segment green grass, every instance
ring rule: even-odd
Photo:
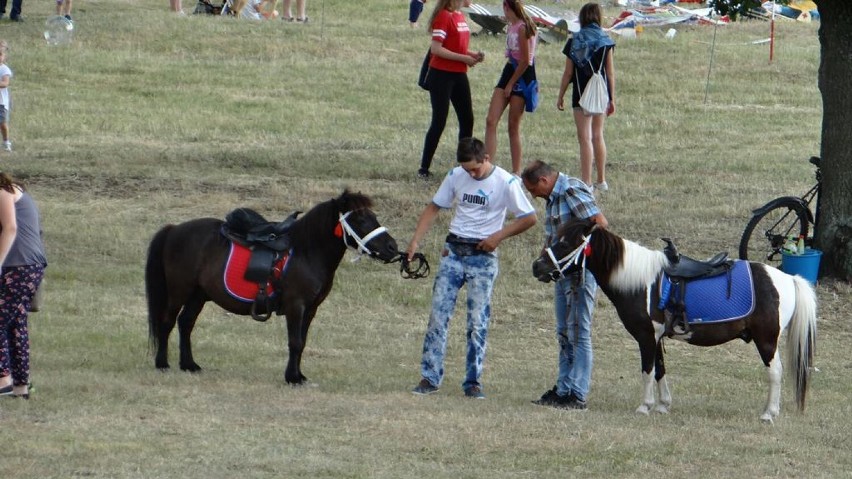
[[[671,415],[635,416],[640,390],[638,350],[605,297],[599,297],[594,326],[595,366],[589,411],[579,415],[529,404],[554,382],[557,367],[550,289],[531,278],[529,266],[543,239],[540,228],[503,244],[485,376],[486,401],[465,401],[460,390],[464,358],[463,312],[452,320],[445,384],[439,395],[422,399],[408,393],[418,379],[421,342],[428,314],[431,280],[403,281],[394,267],[367,261],[341,263],[333,291],[313,322],[302,366],[312,385],[298,389],[285,386],[286,329],[280,317],[263,324],[207,306],[193,335],[195,356],[205,373],[157,372],[149,355],[142,269],[149,239],[164,224],[205,216],[222,217],[236,206],[252,206],[274,220],[337,195],[347,186],[373,196],[379,218],[403,246],[410,239],[418,214],[437,186],[413,179],[430,113],[427,95],[414,84],[428,39],[425,29],[408,28],[406,1],[309,1],[310,24],[255,23],[215,17],[171,16],[164,1],[92,1],[75,5],[76,39],[66,47],[48,47],[40,35],[53,4],[25,4],[26,24],[3,23],[0,34],[11,46],[14,154],[1,156],[2,168],[25,180],[41,206],[50,263],[45,310],[31,316],[33,400],[0,402],[4,478],[451,477],[848,477],[852,462],[847,424],[852,367],[848,354],[850,291],[848,284],[823,283],[818,289],[821,321],[815,373],[806,413],[796,414],[790,384],[784,388],[782,417],[770,428],[757,421],[766,399],[765,374],[752,344],[734,343],[707,349],[667,343],[668,372],[675,402]],[[607,123],[610,191],[600,202],[614,232],[650,247],[661,247],[660,236],[674,237],[682,251],[697,258],[735,248],[752,209],[777,196],[803,193],[814,179],[806,159],[820,150],[821,99],[816,84],[819,55],[817,24],[779,23],[775,60],[768,63],[768,46],[748,43],[769,36],[767,23],[751,22],[719,27],[708,86],[713,27],[680,27],[674,40],[651,28],[635,40],[619,39],[616,56],[618,111]],[[525,158],[545,160],[576,176],[579,162],[573,120],[553,107],[564,60],[560,45],[541,45],[537,68],[544,94],[542,107],[523,121]],[[487,53],[487,61],[470,72],[479,135],[488,101],[502,65],[503,37],[476,37],[471,44]],[[452,114],[435,162],[437,172],[453,165],[456,124]],[[435,267],[449,215],[442,215],[421,247]],[[496,162],[508,165],[504,122]],[[177,366],[177,341],[173,334],[171,363]],[[566,7],[578,12],[582,2],[570,0]]]

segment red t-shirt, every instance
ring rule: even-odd
[[[436,16],[432,26],[432,40],[440,42],[443,47],[453,52],[465,55],[468,53],[470,34],[470,30],[463,13],[459,11],[450,11],[443,8]],[[467,63],[442,58],[432,54],[430,63],[430,67],[445,71],[466,73],[468,68]]]

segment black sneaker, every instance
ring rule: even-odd
[[[417,175],[419,179],[427,180],[433,177],[432,173],[427,170],[421,170],[423,169],[419,170],[418,171]]]
[[[555,385],[552,389],[544,393],[540,399],[532,401],[534,404],[553,407],[556,408],[572,408],[571,404],[577,400],[576,396],[572,393],[561,397],[557,392],[557,388]]]
[[[486,397],[482,391],[480,386],[472,386],[464,390],[464,395],[469,398],[476,399],[485,399]]]
[[[554,386],[553,388],[547,391],[538,399],[531,402],[538,405],[549,405],[553,404],[555,400],[559,397],[557,393],[557,386]]]
[[[586,410],[587,406],[586,401],[578,399],[572,392],[567,401],[561,407],[565,409],[580,410]]]
[[[435,393],[439,391],[439,388],[431,384],[428,380],[424,378],[420,382],[412,391],[413,394],[420,395],[427,395]]]

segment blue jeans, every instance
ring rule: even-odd
[[[462,387],[466,389],[475,386],[480,386],[480,379],[483,369],[491,311],[490,302],[494,283],[498,274],[498,259],[496,255],[486,254],[460,256],[450,252],[441,261],[433,287],[432,310],[424,339],[421,366],[421,376],[436,386],[440,386],[444,373],[444,360],[449,322],[454,312],[457,296],[463,285],[467,284],[467,341],[466,374]]]
[[[584,284],[580,284],[580,274],[576,273],[555,283],[555,307],[557,340],[559,345],[559,373],[557,381],[557,394],[563,396],[572,393],[581,400],[585,401],[590,388],[593,359],[591,336],[591,325],[594,308],[597,285],[592,274],[586,269]]]

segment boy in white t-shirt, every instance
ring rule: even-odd
[[[8,151],[12,151],[11,142],[9,141],[8,124],[10,105],[9,85],[12,75],[12,71],[6,64],[7,49],[5,41],[0,41],[0,133],[3,141],[2,146],[3,150]]]
[[[424,340],[421,365],[421,381],[411,392],[422,395],[437,392],[443,378],[448,327],[460,289],[467,284],[467,336],[466,375],[462,386],[465,396],[480,399],[484,397],[480,380],[484,362],[491,308],[491,297],[498,270],[497,248],[503,240],[526,231],[536,223],[535,210],[524,193],[521,180],[491,162],[481,141],[474,138],[466,138],[459,141],[457,156],[459,165],[448,173],[431,201],[422,212],[406,253],[411,260],[422,239],[427,233],[441,209],[455,209],[433,287],[432,308]],[[504,225],[507,211],[512,213],[516,220]]]

